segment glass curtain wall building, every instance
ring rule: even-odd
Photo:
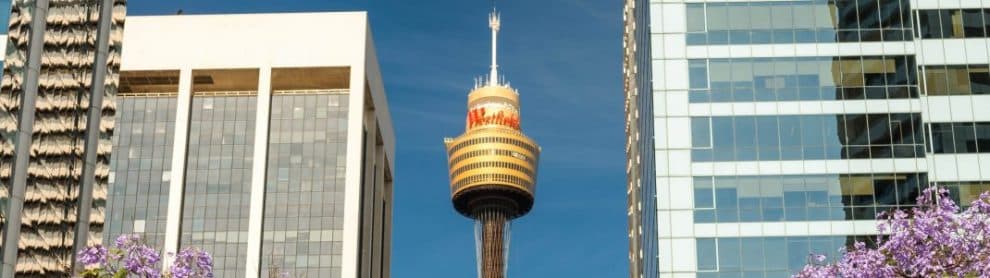
[[[627,1],[625,59],[629,169],[631,259],[633,277],[788,277],[805,265],[809,253],[831,254],[857,240],[873,242],[877,213],[896,208],[910,208],[921,190],[930,185],[946,186],[956,200],[966,204],[988,188],[990,161],[990,69],[990,7],[974,1],[897,0],[729,1],[666,0],[662,1]]]
[[[142,234],[148,243],[170,253],[188,247],[200,247],[213,254],[218,277],[328,277],[389,277],[394,136],[365,12],[359,12],[277,14],[150,16],[129,17],[125,40],[129,45],[123,56],[117,119],[120,127],[112,139],[117,154],[111,162],[106,241],[126,232]]]

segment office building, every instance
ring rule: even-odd
[[[0,7],[1,19],[9,19],[9,36],[6,36],[3,80],[0,86],[0,205],[0,224],[3,233],[0,242],[1,277],[67,277],[71,272],[76,251],[88,245],[99,244],[103,234],[110,151],[110,136],[113,132],[114,99],[117,89],[125,5],[124,0],[76,1],[53,0],[21,1],[5,1]]]
[[[128,18],[117,99],[117,131],[113,136],[114,155],[111,161],[106,240],[124,233],[141,233],[150,244],[168,253],[188,247],[201,247],[213,255],[217,277],[260,277],[287,273],[293,277],[389,277],[389,265],[395,142],[391,120],[367,16],[364,12],[266,14],[138,16]]]
[[[448,157],[452,204],[459,213],[475,221],[478,274],[479,278],[506,278],[511,220],[524,216],[531,210],[535,197],[535,188],[540,149],[536,142],[524,134],[521,129],[519,93],[505,82],[499,79],[497,60],[497,34],[501,26],[499,14],[493,10],[489,17],[492,40],[490,73],[487,80],[478,82],[468,96],[467,114],[465,133],[457,137],[445,139]]]
[[[838,256],[838,249],[857,240],[873,243],[877,213],[898,208],[910,208],[922,189],[933,184],[948,187],[956,201],[967,203],[990,187],[990,148],[990,44],[990,7],[978,1],[896,0],[731,1],[629,0],[626,5],[625,61],[628,139],[631,258],[633,277],[786,277],[798,271],[807,261],[809,252]]]

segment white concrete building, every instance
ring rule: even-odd
[[[295,277],[389,277],[395,137],[366,12],[211,15],[133,16],[127,18],[117,106],[117,117],[108,196],[106,240],[123,233],[141,233],[153,244],[171,253],[186,247],[202,247],[214,256],[217,277],[257,277],[286,272]]]
[[[910,207],[921,190],[935,184],[948,187],[956,200],[967,204],[990,184],[990,102],[990,6],[985,1],[955,0],[823,0],[804,1],[672,0],[628,0],[626,12],[626,75],[629,169],[631,261],[633,277],[788,277],[807,262],[807,253],[837,254],[837,249],[856,240],[871,241],[876,232],[874,215],[885,210]]]

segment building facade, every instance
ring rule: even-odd
[[[630,238],[634,277],[786,277],[801,269],[810,253],[837,255],[837,250],[857,240],[871,242],[876,237],[875,214],[891,209],[911,207],[923,188],[935,184],[948,187],[956,201],[967,203],[990,187],[990,149],[990,72],[990,9],[980,1],[888,0],[743,1],[663,1],[627,1],[626,84],[630,168]]]
[[[5,62],[0,93],[0,244],[1,277],[61,277],[70,275],[76,251],[86,246],[100,243],[103,235],[110,152],[110,136],[113,132],[114,98],[117,90],[121,43],[126,2],[121,0],[82,1],[49,0],[27,1],[15,0],[0,4],[1,19],[9,19],[9,36],[5,36]]]
[[[118,130],[112,137],[115,155],[111,161],[106,240],[125,233],[141,233],[150,244],[170,253],[188,247],[200,247],[213,254],[217,277],[267,277],[287,273],[294,277],[389,277],[391,218],[395,139],[366,14],[362,12],[149,16],[129,17],[125,40],[117,114]]]

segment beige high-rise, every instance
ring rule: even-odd
[[[0,239],[2,270],[0,277],[69,276],[77,248],[100,243],[103,229],[111,144],[109,138],[113,131],[114,99],[117,88],[121,45],[126,1],[17,0],[12,3],[2,86],[0,92],[0,201],[2,205],[1,223],[3,235]]]

